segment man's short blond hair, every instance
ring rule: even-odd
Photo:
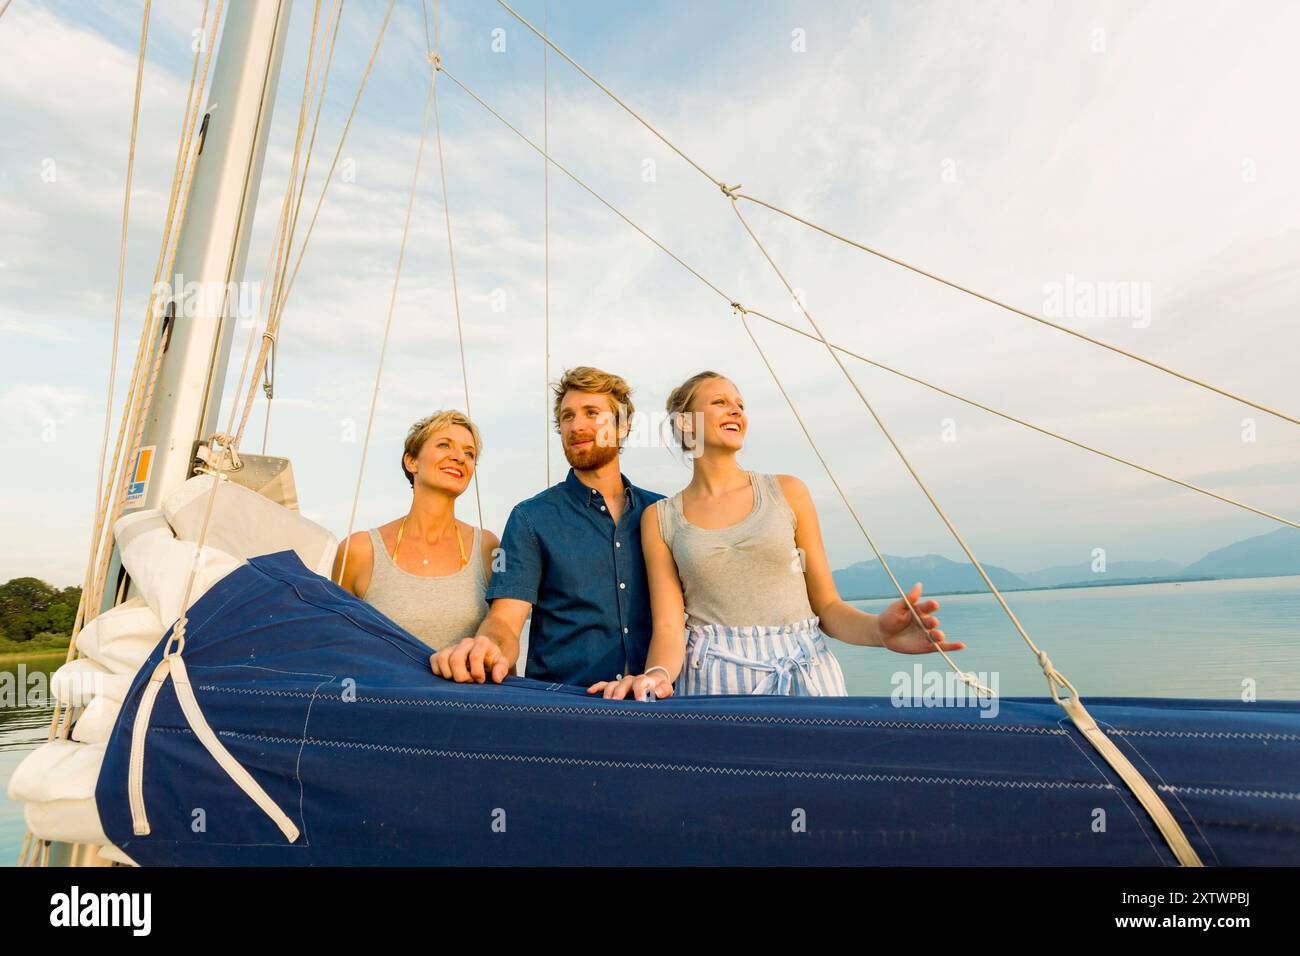
[[[424,444],[438,430],[454,425],[462,426],[469,431],[473,440],[476,463],[482,452],[482,441],[479,431],[472,421],[463,413],[457,410],[440,410],[413,423],[408,431],[404,444],[401,466],[403,474],[410,485],[414,488],[414,476],[404,463],[407,455],[417,459]]]
[[[575,391],[607,395],[616,418],[616,430],[621,431],[625,421],[630,421],[635,410],[631,398],[631,388],[622,377],[593,367],[580,366],[565,370],[561,378],[552,385],[554,397],[554,423],[557,433],[560,428],[559,418],[564,397],[570,391]]]

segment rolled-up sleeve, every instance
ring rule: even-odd
[[[543,556],[538,538],[522,509],[517,506],[511,512],[502,535],[498,560],[494,561],[493,573],[485,595],[489,601],[499,598],[508,598],[526,601],[536,605],[543,571]]]

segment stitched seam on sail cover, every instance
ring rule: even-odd
[[[1115,790],[1110,783],[1063,781],[1006,780],[871,773],[849,773],[829,771],[776,770],[640,761],[627,761],[542,755],[443,750],[374,743],[308,738],[307,743],[314,745],[454,759],[471,759],[510,762],[702,773],[723,776],[811,779],[857,782],[892,782],[1018,789],[1061,790]],[[220,730],[219,735],[262,743],[299,744],[300,739]],[[185,728],[153,728],[154,732],[192,733]]]
[[[436,700],[409,699],[357,696],[352,702],[430,707],[445,707],[472,710],[495,710],[509,712],[543,713],[609,717],[626,717],[668,720],[676,719],[817,726],[876,727],[906,729],[972,730],[1005,733],[1031,733],[1055,736],[1068,735],[1068,731],[1055,727],[1038,727],[1027,725],[1006,725],[965,723],[918,722],[844,718],[793,718],[765,715],[733,714],[716,714],[623,709],[604,707],[583,708]],[[235,688],[205,684],[197,685],[202,691],[274,697],[311,698],[308,692],[246,688]]]

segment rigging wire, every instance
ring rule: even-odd
[[[65,662],[73,660],[77,653],[77,638],[84,623],[97,616],[112,550],[111,527],[123,510],[127,480],[140,447],[145,420],[144,413],[155,386],[163,349],[158,332],[163,315],[158,303],[161,275],[172,268],[179,239],[179,224],[183,220],[201,139],[194,141],[201,99],[220,21],[223,0],[218,0],[207,45],[196,48],[159,254],[113,456],[107,486],[103,487],[87,564],[87,573],[76,613]],[[66,709],[55,700],[47,738],[67,737],[71,734],[73,708]],[[49,843],[43,840],[28,865],[34,865],[38,859],[48,861]],[[127,456],[123,459],[124,439],[132,423],[136,425]],[[146,356],[153,355],[146,387],[141,391]],[[141,74],[146,48],[143,39],[137,61],[137,77]],[[199,34],[207,25],[209,0],[204,0]],[[139,129],[133,120],[133,139]],[[32,842],[25,838],[24,849]],[[115,501],[110,515],[110,499]],[[200,53],[203,66],[199,74]]]
[[[1109,452],[1020,418],[870,358],[839,344],[830,343],[836,351],[1014,423],[1103,457],[1286,525],[1300,528],[1300,522],[1267,511]],[[532,149],[536,151],[577,185],[617,216],[700,282],[730,305],[736,302],[736,298],[725,291],[684,260],[561,162],[550,155],[474,91],[461,81],[443,63],[441,72]],[[754,308],[746,308],[744,312],[814,341],[822,341],[816,336]]]
[[[434,79],[430,76],[421,134],[408,195],[404,224],[384,331],[360,457],[357,476],[346,535],[339,564],[339,577],[337,583],[341,583],[347,560],[356,517],[362,483],[385,360],[390,337],[418,181],[429,125],[429,119],[434,98]]]
[[[848,238],[769,202],[737,191],[731,198],[738,200],[743,199],[778,213],[834,239],[939,283],[1010,312],[1151,367],[1167,374],[1291,423],[1300,425],[1300,419],[1291,415],[1207,382],[1198,378],[1089,335],[1077,329],[1057,323],[890,255],[878,249]]]
[[[1008,311],[1116,353],[1160,371],[1294,424],[1300,424],[1300,419],[1119,347],[1013,306],[1001,300],[984,294],[843,236],[764,200],[738,191],[740,186],[729,186],[707,171],[640,114],[633,109],[503,0],[497,0],[498,4],[568,62],[626,112],[733,201],[741,199],[761,205],[847,244]]]
[[[546,462],[546,487],[551,486],[551,409],[552,399],[550,381],[550,288],[549,249],[550,245],[549,218],[549,181],[550,163],[544,156],[549,153],[549,46],[543,45],[543,130],[544,260],[544,442]],[[549,0],[543,0],[543,33],[548,32]]]
[[[306,62],[304,81],[291,163],[276,233],[262,276],[270,279],[266,286],[272,291],[268,300],[267,319],[263,326],[263,336],[275,310],[279,287],[292,243],[295,206],[295,197],[300,206],[314,144],[315,122],[312,129],[313,137],[307,148],[301,184],[297,180],[302,151],[306,114],[316,94],[316,80],[328,75],[328,61],[320,73],[312,74],[320,66],[321,54],[315,45],[321,0],[316,0]],[[255,322],[250,329],[238,382],[232,392],[227,434],[234,432],[239,399],[244,392],[244,385],[254,342],[258,337]],[[343,2],[339,0],[333,17],[335,38]],[[322,83],[316,114],[318,122],[325,89]],[[327,20],[322,38],[322,51],[324,46],[324,35],[330,33],[330,24]],[[331,41],[330,52],[332,59],[333,45]]]
[[[449,198],[446,183],[445,166],[437,92],[437,75],[441,68],[441,58],[437,43],[439,16],[439,1],[434,0],[433,19],[435,30],[435,46],[430,55],[434,126],[442,200],[447,239],[452,294],[464,393],[466,415],[472,422],[472,414],[461,312],[459,297]],[[474,471],[473,480],[480,533],[483,529],[483,516],[478,467]]]
[[[830,355],[853,387],[883,433],[989,588],[1026,643],[1037,655],[1038,661],[1047,679],[1053,700],[1064,709],[1079,731],[1121,777],[1145,809],[1182,865],[1201,866],[1201,861],[1177,821],[1148,782],[1099,727],[1087,711],[1074,687],[1052,664],[1046,653],[1038,649],[958,531],[931,493],[850,373],[777,264],[739,210],[738,199],[739,185],[729,186],[713,180],[732,201],[732,207],[744,227],[796,302]],[[895,580],[903,600],[924,633],[930,634]],[[1064,701],[1058,691],[1058,684],[1071,693]],[[633,115],[637,115],[602,86],[606,92]],[[964,682],[971,683],[975,675],[961,675]],[[521,20],[502,0],[497,2]],[[673,147],[685,159],[695,165],[685,154]],[[642,123],[659,135],[649,124],[637,117]],[[1180,376],[1198,384],[1205,385],[1187,376]],[[769,364],[769,370],[776,380],[776,374]],[[1266,407],[1248,403],[1268,412]],[[695,167],[711,180],[700,166]],[[738,302],[732,305],[740,310]]]
[[[246,427],[256,392],[256,383],[264,374],[270,350],[270,338],[278,335],[285,305],[294,285],[327,192],[348,136],[363,94],[365,90],[391,17],[395,0],[389,0],[386,10],[350,110],[319,195],[287,284],[282,295],[277,300],[273,317],[268,323],[239,425],[233,436],[234,445],[238,447]]]
[[[732,207],[744,228],[787,290],[875,422],[921,490],[964,552],[1019,634],[1039,659],[1054,699],[1058,698],[1057,681],[1069,688],[1073,696],[1077,697],[1073,687],[1050,663],[1046,656],[1033,641],[983,566],[914,467],[900,445],[848,370],[840,356],[832,347],[803,301],[743,215],[733,198]],[[902,592],[901,587],[895,579],[895,586]]]

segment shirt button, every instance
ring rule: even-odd
[[[623,630],[624,634],[628,633],[628,627],[624,627]]]
[[[620,590],[625,588],[625,583],[620,581],[619,586]]]
[[[607,510],[606,507],[607,506],[601,505],[599,509],[603,512]]]
[[[621,547],[621,542],[616,541],[615,543],[616,547],[617,548]]]

